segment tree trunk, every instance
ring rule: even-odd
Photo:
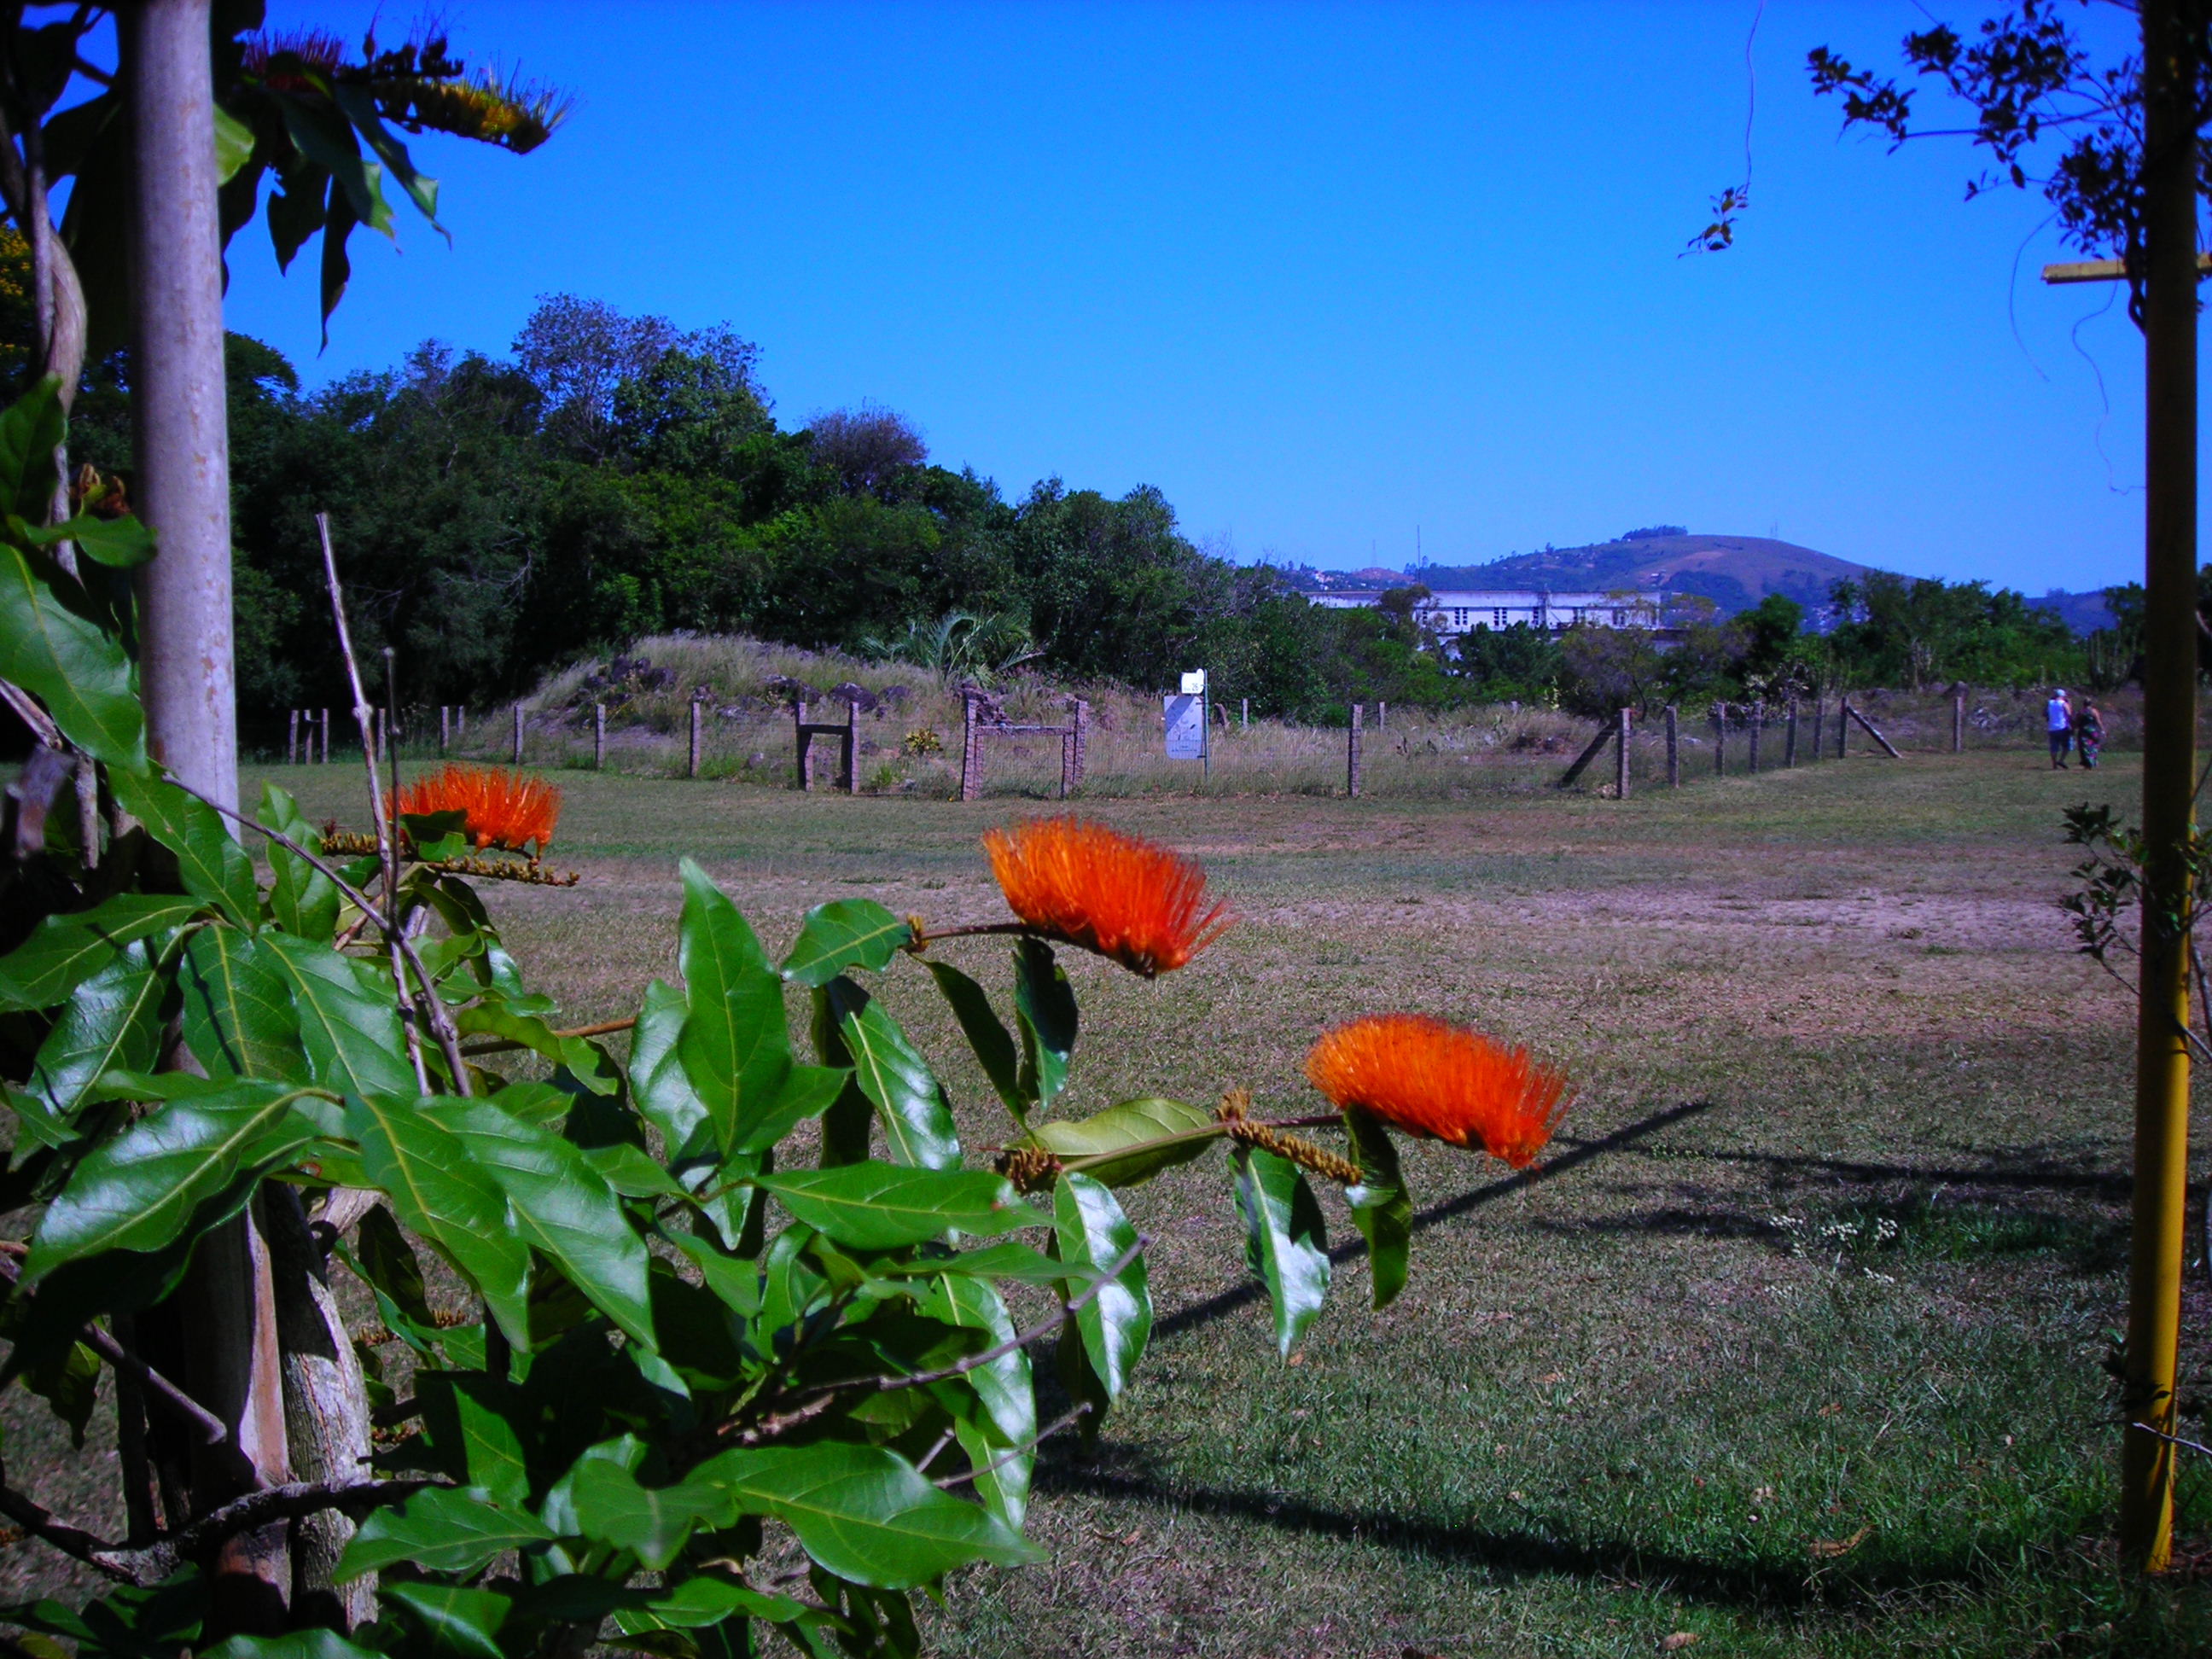
[[[123,82],[128,90],[131,132],[132,378],[136,507],[156,535],[158,554],[140,573],[143,691],[152,753],[181,780],[226,806],[238,804],[222,271],[212,98],[209,0],[143,0],[118,12]]]
[[[141,687],[151,755],[181,781],[227,807],[238,804],[222,272],[212,91],[210,0],[142,0],[118,9],[120,74],[131,125],[130,289],[136,507],[155,535],[157,553],[138,575]],[[191,1504],[200,1513],[258,1483],[278,1484],[289,1476],[274,1279],[257,1205],[202,1240],[175,1298],[186,1387],[232,1427],[234,1446],[192,1459]],[[283,1523],[229,1540],[215,1562],[207,1638],[283,1630],[293,1583]]]

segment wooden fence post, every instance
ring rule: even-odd
[[[288,738],[288,766],[299,764],[299,738],[301,721],[301,711],[296,708],[289,710]]]
[[[603,769],[605,734],[605,708],[603,702],[595,702],[593,708],[593,768],[595,771]]]
[[[320,763],[328,765],[330,759],[330,709],[326,707],[321,710],[320,719],[318,724],[320,735]]]
[[[856,795],[858,792],[858,767],[859,748],[858,723],[858,701],[848,699],[847,728],[843,741],[842,780],[845,791],[848,795]]]
[[[512,705],[512,763],[518,768],[522,764],[524,750],[524,718],[521,702],[518,701]]]
[[[1089,716],[1089,705],[1086,699],[1078,696],[1074,701],[1072,743],[1073,762],[1070,782],[1072,790],[1079,789],[1083,782],[1085,763]]]
[[[811,792],[811,735],[807,730],[808,707],[805,699],[793,698],[796,787],[801,792]]]
[[[1349,799],[1359,798],[1361,785],[1361,757],[1364,706],[1355,702],[1351,707],[1347,740],[1347,793]]]
[[[1750,712],[1748,722],[1748,757],[1747,771],[1754,775],[1759,771],[1760,744],[1763,724],[1763,704],[1755,703]]]
[[[977,703],[975,694],[963,690],[963,738],[959,799],[970,802],[979,798],[981,781],[978,768],[976,717]]]
[[[1378,700],[1378,730],[1387,730],[1387,714],[1388,707],[1387,701]]]
[[[1808,756],[1810,761],[1816,763],[1822,757],[1824,737],[1825,698],[1820,696],[1816,696],[1813,708],[1811,737]]]
[[[1846,758],[1850,709],[1847,698],[1839,694],[1839,703],[1837,726],[1838,733],[1835,756],[1839,759]]]
[[[1666,755],[1666,779],[1668,788],[1679,788],[1680,781],[1677,706],[1668,704],[1665,708]]]
[[[1794,769],[1796,765],[1799,710],[1796,699],[1792,698],[1788,706],[1784,765],[1785,769]]]
[[[1630,745],[1632,726],[1632,711],[1626,707],[1618,710],[1616,754],[1616,798],[1624,800],[1628,799],[1630,791]]]
[[[447,755],[451,738],[451,712],[450,706],[441,704],[439,711],[440,722],[439,730],[439,754],[441,758]]]
[[[1711,717],[1714,732],[1714,769],[1716,776],[1725,776],[1724,744],[1726,724],[1726,705],[1717,702],[1713,706]]]
[[[1240,698],[1240,729],[1249,731],[1249,697]]]
[[[699,775],[701,759],[702,724],[702,704],[695,694],[690,703],[690,728],[687,777],[696,779]]]
[[[1966,699],[1964,692],[1954,692],[1953,713],[1953,735],[1952,750],[1954,754],[1963,753],[1966,722]]]

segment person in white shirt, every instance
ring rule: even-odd
[[[2046,708],[2047,731],[2051,763],[2055,769],[2065,769],[2068,764],[2066,757],[2071,744],[2073,720],[2070,703],[2064,688],[2055,688]]]

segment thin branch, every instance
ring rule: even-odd
[[[375,756],[371,710],[350,638],[327,514],[317,513],[316,522],[339,645],[355,698],[356,722],[360,726],[387,907],[395,911],[398,904],[397,839],[387,817]],[[435,988],[393,916],[386,917],[384,931],[393,957],[394,981],[403,1001],[413,1001],[439,1043],[456,1093],[465,1096],[472,1092],[466,1065],[459,1054],[458,1036]],[[422,990],[419,1000],[409,997],[401,957],[412,968]],[[417,1071],[428,1085],[418,1058]]]
[[[4,1485],[4,1468],[0,1468],[0,1513],[51,1546],[79,1560],[98,1566],[111,1576],[127,1579],[128,1575],[102,1565],[100,1555],[114,1551],[117,1547],[59,1519],[32,1499]]]
[[[93,1323],[85,1325],[75,1337],[121,1373],[130,1375],[159,1402],[197,1432],[204,1444],[221,1446],[232,1439],[228,1426],[179,1387],[123,1347],[112,1336]],[[12,1289],[18,1283],[19,1273],[9,1252],[0,1252],[0,1278]]]
[[[949,1488],[976,1480],[1000,1469],[1020,1456],[1034,1452],[1043,1442],[1072,1425],[1094,1409],[1090,1401],[1079,1403],[1026,1442],[1008,1449],[987,1465],[938,1480],[934,1484],[942,1488]]]
[[[378,1508],[442,1482],[413,1478],[363,1482],[335,1480],[292,1483],[253,1492],[220,1507],[142,1549],[105,1548],[91,1563],[143,1584],[162,1582],[185,1564],[204,1559],[228,1539],[269,1523],[336,1510],[349,1511]]]
[[[2130,1427],[2169,1443],[2212,1456],[2212,1447],[2158,1430],[2145,1423],[2138,1421],[2129,1424]]]

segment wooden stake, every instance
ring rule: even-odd
[[[524,714],[521,702],[518,701],[512,705],[512,763],[518,768],[522,764],[524,750]]]
[[[803,793],[811,791],[811,734],[807,728],[808,703],[803,699],[793,699],[795,742],[794,758],[796,787]]]
[[[1714,731],[1714,770],[1717,776],[1725,776],[1724,757],[1724,744],[1726,724],[1726,708],[1724,704],[1715,702],[1712,712],[1712,721]]]
[[[1240,699],[1240,726],[1243,730],[1249,731],[1249,697]]]
[[[603,769],[605,734],[605,708],[604,702],[595,702],[593,708],[593,768],[595,771]]]
[[[962,801],[973,801],[979,798],[981,783],[977,744],[977,701],[975,693],[963,690],[963,738],[959,797]]]
[[[696,779],[700,770],[702,727],[702,704],[695,695],[690,704],[690,732],[687,777]]]
[[[287,765],[297,765],[299,762],[299,742],[301,721],[301,711],[295,708],[289,711],[288,738],[288,749]]]
[[[1794,769],[1797,762],[1799,708],[1794,698],[1789,702],[1785,740],[1784,766],[1785,769]]]
[[[1349,798],[1358,799],[1361,792],[1361,758],[1364,706],[1355,702],[1351,707],[1347,738],[1347,793]]]
[[[1893,758],[1901,759],[1901,756],[1881,733],[1860,710],[1846,703],[1844,711],[1863,729]]]
[[[447,754],[451,734],[451,708],[447,705],[440,705],[439,754],[442,759]]]
[[[320,760],[323,764],[328,764],[330,761],[330,738],[331,711],[326,706],[321,711],[319,726],[320,736]]]
[[[1666,779],[1668,788],[1679,788],[1680,785],[1680,757],[1678,731],[1678,710],[1675,705],[1668,705],[1665,709],[1666,754]]]
[[[1966,724],[1966,698],[1963,691],[1954,694],[1953,719],[1953,737],[1952,750],[1954,754],[1963,754]]]
[[[1632,712],[1626,707],[1618,710],[1616,750],[1616,798],[1624,800],[1628,799],[1630,790],[1630,748]]]
[[[858,702],[848,700],[846,734],[844,739],[842,767],[843,786],[848,795],[856,795],[858,792],[857,765],[859,749],[858,724]]]
[[[1750,712],[1748,725],[1748,754],[1747,772],[1755,775],[1759,770],[1760,742],[1763,723],[1763,705],[1754,704]]]

